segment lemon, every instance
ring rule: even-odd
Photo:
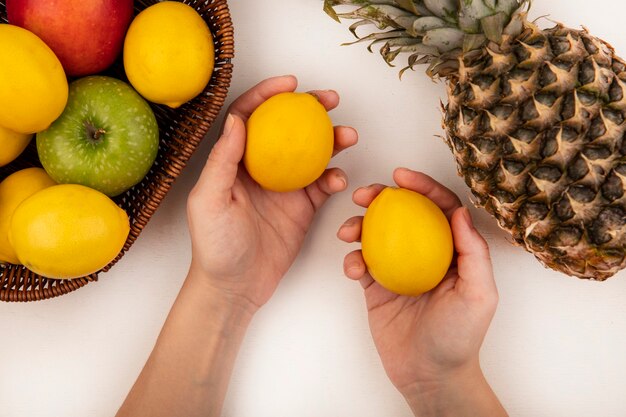
[[[23,152],[30,142],[33,136],[32,134],[23,134],[14,132],[0,126],[0,167],[4,166],[11,162]]]
[[[29,134],[45,130],[63,111],[68,99],[68,83],[61,63],[49,47],[36,35],[22,28],[7,24],[0,24],[0,78],[2,85],[0,89],[0,125],[15,132]]]
[[[368,208],[364,218],[362,229],[362,251],[365,262],[371,275],[380,285],[393,292],[401,295],[416,296],[429,291],[437,286],[448,271],[453,255],[453,243],[451,230],[447,219],[441,210],[431,200],[420,194],[406,189],[396,188],[385,188]]]
[[[214,45],[211,33],[206,23],[193,8],[183,3],[171,1],[163,1],[146,8],[132,22],[127,33],[124,45],[124,65],[129,81],[138,92],[149,101],[177,108],[201,93],[209,81],[214,67]]]
[[[11,217],[18,206],[26,199],[39,191],[56,184],[42,168],[28,168],[16,172],[10,175],[0,183],[0,263],[5,263],[20,264],[11,244],[8,236]]]
[[[282,93],[272,97],[260,105],[253,113],[247,123],[247,142],[244,157],[244,164],[251,177],[265,189],[280,192],[293,191],[308,186],[321,176],[333,155],[334,135],[332,122],[325,109],[315,96],[305,93]]]
[[[88,275],[101,269],[116,257],[123,247],[129,232],[129,220],[127,214],[105,195],[95,190],[81,185],[63,184],[44,189],[25,200],[15,211],[11,221],[9,237],[18,258],[26,267],[36,273],[50,278],[69,279]]]

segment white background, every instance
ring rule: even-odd
[[[363,46],[341,47],[340,43],[351,39],[346,23],[339,25],[321,12],[321,0],[232,0],[231,5],[236,31],[235,73],[228,102],[255,83],[269,76],[294,73],[300,77],[300,90],[334,88],[342,95],[342,105],[331,115],[337,124],[353,125],[360,130],[360,144],[333,161],[347,171],[351,181],[349,192],[336,197],[319,213],[301,254],[272,300],[255,318],[240,354],[224,411],[225,417],[390,417],[408,417],[412,414],[386,378],[369,335],[361,287],[342,276],[342,256],[353,248],[335,239],[336,230],[347,217],[363,212],[349,201],[352,189],[374,182],[390,182],[393,167],[405,166],[423,170],[456,191],[467,203],[469,194],[459,177],[446,145],[434,135],[441,134],[438,100],[444,96],[444,85],[434,83],[419,71],[398,80],[397,70],[388,68],[377,54],[368,54]],[[113,416],[148,356],[186,272],[191,253],[185,219],[185,198],[197,177],[211,146],[206,140],[136,244],[112,271],[101,276],[100,281],[61,298],[30,304],[0,304],[0,417],[70,417]],[[473,209],[476,223],[491,245],[501,302],[481,354],[486,376],[512,416],[553,417],[626,416],[626,272],[604,283],[579,281],[544,269],[532,256],[513,246],[484,211]],[[624,29],[625,4],[618,0],[578,1],[566,0],[536,0],[531,16],[548,15],[571,26],[586,25],[594,34],[612,42],[618,52],[626,53]]]

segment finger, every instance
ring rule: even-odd
[[[347,243],[352,243],[360,241],[361,237],[362,224],[363,220],[363,216],[356,216],[347,220],[340,228],[337,233],[337,237],[341,240]]]
[[[359,206],[367,208],[371,203],[387,186],[380,184],[373,184],[366,187],[361,187],[354,191],[353,196],[353,202]]]
[[[204,168],[196,185],[198,192],[204,193],[217,201],[228,201],[231,197],[231,190],[236,180],[239,164],[243,156],[245,147],[245,126],[242,120],[238,116],[229,114],[226,119],[224,131],[223,135],[217,141],[210,153]]]
[[[367,290],[375,281],[369,273],[360,250],[349,253],[344,259],[344,274],[349,278],[353,280],[358,280],[363,289]]]
[[[314,90],[307,93],[314,95],[318,100],[325,108],[328,112],[339,106],[340,98],[337,92],[333,90]]]
[[[298,82],[296,77],[292,75],[275,77],[264,80],[244,93],[231,104],[228,111],[232,114],[237,115],[246,121],[255,109],[261,104],[271,97],[280,93],[287,92],[293,92],[297,87]]]
[[[367,269],[365,263],[363,259],[361,250],[356,250],[346,255],[344,259],[344,266],[343,264],[344,273],[347,277],[353,280],[361,280],[366,275]]]
[[[359,278],[359,282],[363,289],[366,290],[372,286],[375,282],[375,281],[370,274],[366,272],[360,280]]]
[[[316,211],[325,203],[330,196],[347,188],[348,182],[347,177],[344,171],[338,168],[330,168],[325,171],[320,178],[304,189]]]
[[[398,186],[415,191],[427,197],[438,205],[450,220],[452,215],[455,210],[462,206],[460,199],[456,195],[456,194],[429,176],[423,173],[414,171],[404,168],[399,168],[394,171],[394,180]]]
[[[474,226],[468,209],[464,207],[456,210],[453,215],[451,223],[455,248],[458,254],[457,264],[459,279],[469,286],[467,288],[475,288],[479,291],[486,291],[495,290],[495,284],[489,250],[487,243]]]
[[[358,140],[358,132],[354,128],[350,127],[340,126],[335,126],[334,129],[334,137],[335,139],[333,156],[348,148],[357,144]]]

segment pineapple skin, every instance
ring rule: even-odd
[[[471,189],[477,205],[483,207],[496,218],[500,227],[509,232],[516,243],[530,252],[547,267],[575,277],[604,281],[626,267],[626,65],[609,44],[592,36],[585,30],[574,30],[560,25],[544,31],[524,20],[522,34],[498,44],[491,42],[482,48],[460,55],[458,69],[445,74],[449,102],[443,107],[443,126],[446,132],[445,140],[455,157],[459,173]]]

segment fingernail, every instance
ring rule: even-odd
[[[337,179],[341,184],[341,189],[343,190],[347,188],[347,180],[342,176],[338,175],[337,178]]]
[[[228,136],[230,133],[234,124],[235,120],[233,116],[229,113],[227,117],[224,125],[223,136]]]
[[[309,91],[306,93],[316,98],[317,101],[320,101],[320,97],[319,96],[316,92],[312,91]]]
[[[355,224],[355,220],[354,219],[350,219],[345,222],[344,223],[341,227],[350,227],[354,225]]]
[[[474,227],[473,221],[469,210],[467,207],[463,207],[463,216],[466,223],[469,227],[473,229]]]
[[[348,264],[346,268],[346,271],[348,275],[354,276],[359,272],[360,268],[360,264],[357,262],[353,262],[349,264]]]
[[[350,142],[348,142],[352,145],[357,144],[359,139],[359,135],[358,131],[354,128],[350,127],[347,128],[352,132],[352,136],[350,138]]]

